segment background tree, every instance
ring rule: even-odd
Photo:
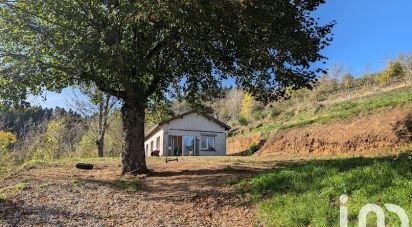
[[[402,65],[397,61],[391,61],[388,66],[383,72],[379,74],[376,78],[381,85],[386,85],[391,84],[393,80],[399,80],[403,78],[405,74]]]
[[[252,95],[248,93],[246,93],[243,95],[241,109],[240,115],[245,118],[250,120],[254,105],[254,100]]]
[[[145,112],[146,117],[145,124],[145,131],[149,130],[155,125],[171,118],[175,115],[174,114],[171,107],[173,103],[167,100],[157,100],[159,101],[151,100],[153,101],[149,102],[146,108],[146,114]]]
[[[0,154],[1,156],[5,155],[9,146],[17,142],[17,138],[13,133],[4,131],[0,131]]]
[[[76,94],[72,99],[68,101],[70,106],[74,108],[85,116],[91,116],[95,115],[97,119],[97,125],[91,128],[97,128],[95,135],[95,143],[97,150],[97,157],[104,157],[104,150],[105,138],[106,132],[109,126],[109,122],[108,119],[110,114],[115,108],[118,101],[115,97],[100,91],[95,87],[89,87],[81,86],[80,90],[84,97],[80,99]],[[93,119],[91,122],[94,123]],[[91,138],[87,138],[88,140]]]
[[[237,88],[233,88],[226,90],[224,98],[216,100],[213,104],[212,106],[215,111],[216,114],[218,119],[226,123],[233,122],[237,121],[239,118],[241,110],[242,100],[244,95],[242,90]]]
[[[342,85],[345,89],[347,94],[350,95],[350,89],[353,88],[354,84],[354,76],[353,78],[352,74],[348,73],[349,74],[345,74],[342,79]]]
[[[316,85],[316,87],[314,91],[307,94],[312,99],[311,101],[316,103],[317,102],[323,101],[327,99],[332,93],[338,89],[338,83],[335,79],[331,79],[329,75],[325,74],[321,76],[321,77]],[[306,94],[302,94],[300,95],[304,95]]]
[[[8,173],[10,169],[13,164],[13,158],[10,153],[9,150],[10,146],[16,143],[17,141],[17,137],[13,133],[5,131],[0,131],[0,178],[4,176]]]
[[[145,108],[149,99],[153,97],[159,99],[183,95],[190,105],[199,107],[220,93],[222,81],[230,77],[241,87],[261,101],[275,100],[285,95],[286,88],[298,89],[304,87],[311,88],[317,76],[324,69],[311,65],[326,58],[319,53],[331,41],[330,36],[334,23],[320,25],[311,13],[325,0],[289,1],[281,0],[267,1],[253,0],[237,1],[137,0],[115,0],[101,1],[67,0],[58,1],[44,0],[0,0],[0,74],[8,83],[18,86],[11,91],[16,94],[39,93],[43,89],[58,91],[67,86],[82,83],[94,84],[98,89],[122,100],[123,142],[122,173],[147,173],[144,148],[144,130]],[[5,99],[10,100],[10,95],[3,93]]]
[[[412,54],[403,54],[401,55],[400,55],[398,60],[401,64],[404,70],[405,76],[405,82],[410,81],[408,82],[412,82]]]

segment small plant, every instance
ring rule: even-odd
[[[265,118],[266,116],[266,114],[265,113],[261,111],[258,111],[253,114],[253,118],[256,120],[260,120]]]
[[[6,200],[6,196],[4,194],[0,194],[0,203],[3,202],[7,201]]]
[[[25,190],[27,187],[28,186],[24,183],[19,183],[14,186],[14,191],[17,192]]]
[[[83,184],[82,183],[79,179],[76,179],[72,180],[72,183],[74,187],[79,187]]]
[[[124,179],[118,179],[117,181],[116,179],[115,186],[122,189],[125,191],[130,193],[135,192],[137,192],[141,187],[141,186],[140,182],[136,179],[130,179],[132,180]]]
[[[243,116],[239,117],[238,121],[241,126],[246,126],[248,124],[248,120]]]
[[[49,183],[44,183],[40,185],[39,188],[42,189],[46,189],[50,186]]]
[[[252,155],[258,150],[258,146],[254,143],[249,147],[247,154],[248,152],[248,155]]]
[[[276,108],[273,108],[271,111],[271,117],[272,119],[276,119],[281,113],[281,111]]]

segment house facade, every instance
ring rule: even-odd
[[[228,125],[208,115],[191,111],[171,119],[171,120],[160,123],[147,132],[145,136],[145,151],[147,156],[150,156],[153,151],[158,151],[161,156],[173,156],[177,155],[188,156],[226,156],[226,133],[230,128]]]

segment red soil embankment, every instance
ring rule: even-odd
[[[252,144],[258,145],[259,144],[264,140],[263,136],[259,134],[254,134],[252,135],[242,135],[234,137],[228,139],[226,149],[227,147],[227,154],[230,155],[244,155],[243,153],[249,149]]]
[[[280,132],[273,136],[255,155],[260,156],[283,155],[294,155],[303,156],[310,155],[317,156],[347,154],[371,154],[395,149],[403,146],[412,141],[412,105],[393,109],[389,109],[364,116],[350,119],[339,120],[328,124],[317,124],[302,128],[296,128]]]

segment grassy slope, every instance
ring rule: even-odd
[[[281,122],[266,124],[251,131],[254,132],[258,132],[262,133],[296,127],[301,127],[309,124],[318,123],[326,123],[336,119],[342,119],[347,118],[365,113],[369,113],[382,108],[400,106],[412,102],[412,90],[410,87],[406,89],[397,90],[372,96],[361,98],[340,103],[336,103],[325,107],[317,111],[307,111],[299,113]]]
[[[339,226],[339,196],[346,193],[350,198],[348,203],[349,211],[350,226],[357,226],[357,218],[360,208],[368,203],[375,203],[381,206],[386,203],[392,203],[400,206],[405,209],[409,217],[412,217],[412,166],[412,160],[411,153],[397,157],[375,158],[356,158],[326,161],[311,161],[307,164],[288,166],[280,170],[263,174],[240,184],[241,192],[246,196],[258,203],[257,213],[260,220],[265,226]],[[390,226],[400,226],[398,218],[387,211],[386,222]],[[369,215],[369,223],[374,223],[374,215]]]
[[[357,226],[359,209],[369,203],[375,203],[382,206],[386,203],[392,203],[400,206],[405,209],[409,217],[412,218],[412,172],[412,160],[411,153],[397,158],[393,157],[381,158],[355,158],[325,161],[311,161],[301,165],[291,165],[279,170],[262,174],[251,179],[243,181],[240,185],[242,194],[257,203],[257,213],[260,220],[265,226],[339,226],[339,196],[345,194],[349,196],[349,212],[350,226]],[[311,110],[299,113],[292,117],[287,118],[279,123],[267,124],[259,128],[254,129],[253,132],[264,133],[284,129],[304,126],[315,123],[326,123],[338,119],[343,119],[370,113],[383,108],[401,106],[412,102],[412,88],[406,88],[330,105],[316,111]],[[386,210],[386,223],[390,226],[400,226],[399,219]],[[373,215],[369,215],[369,222],[373,224],[376,220]]]

